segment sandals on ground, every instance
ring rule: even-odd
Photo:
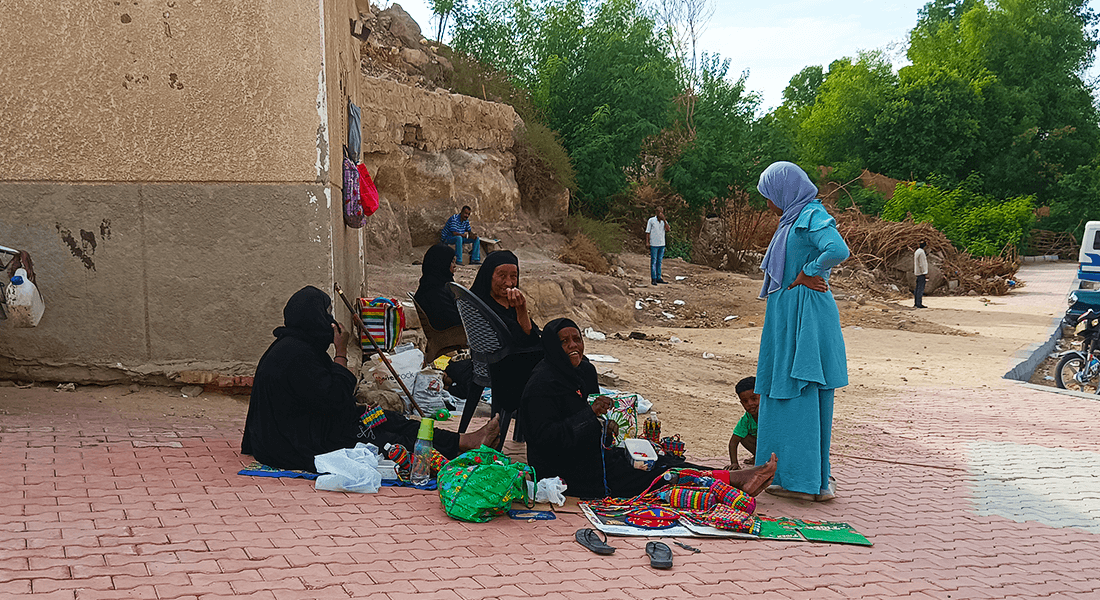
[[[615,553],[615,548],[608,545],[606,535],[594,529],[588,528],[584,528],[576,531],[575,536],[575,541],[598,555],[609,555]]]

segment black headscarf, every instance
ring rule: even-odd
[[[444,283],[453,281],[453,275],[450,269],[451,262],[454,260],[455,256],[454,250],[450,247],[442,244],[437,244],[430,247],[426,252],[423,259],[422,268],[422,276],[420,280],[421,286],[428,282],[433,282],[441,281]]]
[[[517,255],[508,250],[499,250],[490,253],[486,258],[480,268],[470,289],[473,293],[492,307],[496,303],[491,294],[491,284],[494,273],[497,267],[506,264],[516,265],[518,271],[519,264]],[[509,309],[512,313],[512,318],[515,319],[515,309]],[[517,273],[517,287],[519,284],[519,279]]]
[[[333,333],[332,324],[336,322],[330,311],[331,300],[327,294],[313,286],[307,286],[292,295],[283,310],[284,326],[276,328],[273,332],[276,338],[293,337],[300,339],[319,351],[324,352],[333,341]]]
[[[454,250],[449,246],[438,244],[429,248],[424,257],[422,267],[422,276],[419,281],[419,285],[414,297],[417,303],[427,316],[433,329],[442,330],[461,324],[454,298],[446,284],[453,281],[450,265],[455,256]]]
[[[511,264],[517,266],[517,276],[516,285],[519,286],[518,259],[515,254],[510,251],[503,250],[490,253],[480,268],[471,287],[471,292],[482,300],[498,315],[508,328],[514,340],[522,347],[538,346],[540,331],[533,319],[531,333],[525,333],[518,322],[518,315],[515,307],[506,307],[497,302],[491,295],[492,278],[496,269],[502,265]],[[522,385],[516,394],[522,393]],[[527,381],[525,372],[524,381]]]
[[[316,287],[305,287],[294,294],[284,309],[284,326],[274,330],[275,340],[261,358],[256,369],[242,443],[242,453],[253,455],[261,463],[280,468],[314,470],[314,456],[340,448],[350,448],[356,444],[358,432],[358,417],[362,412],[355,403],[354,392],[357,379],[347,368],[334,362],[326,352],[333,339],[331,299]]]
[[[542,343],[544,351],[544,361],[550,365],[566,384],[582,392],[585,398],[591,394],[598,393],[598,385],[593,386],[594,379],[589,376],[594,369],[587,357],[583,356],[580,365],[574,368],[562,345],[558,335],[561,330],[572,327],[580,331],[579,326],[569,318],[559,318],[547,323],[542,333]]]

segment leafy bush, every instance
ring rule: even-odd
[[[666,235],[666,241],[665,258],[681,258],[686,261],[690,262],[693,246],[692,239],[687,228],[687,223],[681,224],[672,224],[672,228]]]
[[[973,191],[979,182],[976,177],[970,177],[954,190],[918,183],[899,185],[893,198],[884,207],[882,215],[885,220],[900,221],[911,215],[914,221],[930,223],[945,234],[955,246],[975,256],[997,256],[1008,245],[1018,247],[1025,238],[1034,219],[1033,212],[1034,204],[1032,196],[1021,196],[1000,200]]]
[[[869,215],[877,216],[882,213],[887,201],[886,196],[878,191],[866,188],[854,183],[846,188],[838,196],[836,204],[838,209],[845,209],[853,205],[857,206],[861,213]]]
[[[537,120],[533,120],[525,123],[525,127],[521,137],[522,141],[529,145],[535,155],[541,159],[547,169],[553,174],[554,180],[563,186],[576,192],[577,188],[574,168],[569,156],[556,133]]]

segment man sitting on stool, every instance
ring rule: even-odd
[[[462,207],[460,213],[451,216],[441,230],[441,243],[455,247],[455,256],[456,264],[463,265],[462,249],[464,245],[472,245],[470,264],[480,264],[480,240],[472,231],[469,219],[473,209],[467,205]]]

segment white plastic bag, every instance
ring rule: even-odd
[[[315,469],[321,476],[316,479],[315,489],[326,491],[338,491],[360,493],[376,493],[381,486],[382,476],[378,468],[378,454],[365,444],[357,443],[355,448],[335,450],[315,457]]]
[[[447,409],[446,402],[450,401],[453,405],[455,399],[444,389],[443,380],[443,372],[430,367],[418,371],[412,391],[417,404],[428,414],[442,408]]]
[[[392,355],[387,355],[394,369],[407,388],[412,391],[424,358],[423,352],[416,348]],[[377,387],[381,389],[394,391],[400,395],[406,404],[406,413],[412,410],[407,398],[391,372],[382,362],[377,354],[373,354],[370,359],[370,366],[368,372],[374,380]]]
[[[567,488],[567,486],[560,477],[541,479],[537,484],[537,488],[533,492],[535,503],[549,502],[559,506],[563,506],[565,502],[564,492]],[[529,492],[536,485],[528,481]]]

